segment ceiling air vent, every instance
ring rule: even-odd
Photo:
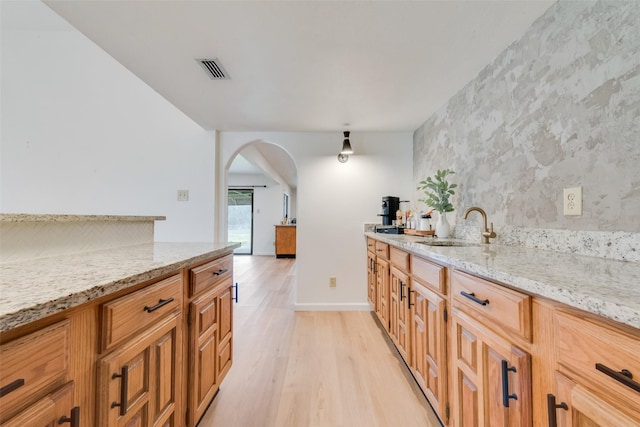
[[[196,59],[207,73],[212,80],[225,80],[230,78],[226,71],[217,58],[211,59]]]

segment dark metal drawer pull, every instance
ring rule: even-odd
[[[59,419],[58,424],[70,423],[70,427],[79,427],[80,423],[80,407],[77,406],[71,409],[70,417],[68,417],[64,416]]]
[[[468,293],[464,291],[460,291],[461,295],[483,306],[485,306],[489,304],[489,300],[488,299],[482,300],[476,297],[474,293]]]
[[[0,388],[0,397],[3,397],[8,394],[23,386],[25,384],[25,380],[21,378],[20,378],[7,385]]]
[[[599,371],[616,380],[617,381],[634,390],[640,392],[640,383],[633,380],[633,376],[631,372],[627,369],[623,369],[619,372],[612,369],[600,363],[596,363],[595,368]]]
[[[171,297],[165,300],[161,299],[159,300],[158,304],[155,305],[151,307],[147,306],[144,307],[144,310],[150,313],[174,301],[174,299],[175,298]]]
[[[236,282],[234,286],[231,287],[235,289],[235,297],[232,297],[232,301],[236,301],[234,302],[238,303],[238,283]]]
[[[509,390],[508,373],[511,372],[517,373],[516,366],[508,367],[508,360],[501,360],[502,376],[502,380],[503,402],[503,406],[507,408],[509,407],[509,400],[511,399],[518,400],[517,394],[509,394]]]
[[[559,403],[561,404],[556,404],[556,397],[552,394],[547,394],[548,418],[548,423],[549,427],[557,427],[557,421],[556,410],[559,409],[568,410],[568,405],[564,402]]]
[[[120,391],[120,403],[112,402],[111,408],[119,407],[119,415],[124,416],[127,412],[127,403],[128,399],[127,395],[128,391],[128,365],[126,365],[121,368],[121,374],[116,374],[115,372],[112,376],[112,379],[121,378]]]
[[[411,291],[408,287],[407,297],[406,295],[407,305],[407,309],[411,310],[411,306],[415,305],[415,303],[411,303],[411,295],[413,291]]]
[[[227,272],[229,270],[227,269],[221,269],[215,272],[213,272],[213,276],[214,275],[218,276],[223,274]]]
[[[406,284],[399,280],[400,288],[400,293],[399,298],[400,302],[402,302],[404,298],[404,293],[403,291]]]

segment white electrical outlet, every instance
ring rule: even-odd
[[[578,216],[582,215],[582,187],[573,187],[571,188],[564,188],[563,198],[564,214],[566,216]]]
[[[330,277],[329,280],[329,286],[332,287],[336,287],[337,283],[337,281],[336,277]]]
[[[177,190],[177,201],[188,201],[189,199],[189,190]]]

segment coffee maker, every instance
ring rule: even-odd
[[[396,216],[396,211],[399,210],[400,205],[400,201],[398,197],[388,196],[382,197],[382,213],[378,215],[382,217],[382,226],[388,226],[392,225],[394,220]]]

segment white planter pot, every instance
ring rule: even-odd
[[[435,235],[439,238],[448,238],[450,235],[451,228],[448,222],[446,217],[446,213],[439,213],[438,220],[436,224],[435,231]]]

